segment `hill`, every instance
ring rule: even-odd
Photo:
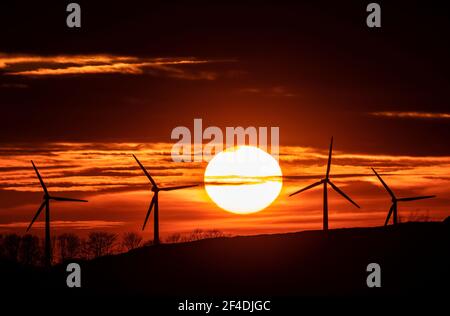
[[[79,262],[82,270],[82,289],[79,293],[93,295],[99,294],[103,295],[202,296],[241,296],[250,297],[261,296],[368,295],[398,294],[402,295],[441,294],[449,283],[449,258],[448,253],[450,225],[442,222],[406,223],[397,226],[330,230],[326,237],[321,231],[307,231],[295,233],[210,239],[185,243],[143,247],[127,253]],[[55,266],[49,275],[38,269],[28,269],[2,263],[2,290],[12,289],[31,290],[44,289],[59,291],[66,289],[65,282],[67,273],[64,265]],[[381,268],[381,288],[368,288],[366,284],[367,273],[366,268],[369,263],[378,263]]]

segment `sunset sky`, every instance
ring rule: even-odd
[[[162,192],[160,196],[161,235],[197,229],[218,229],[231,234],[270,233],[322,228],[322,193],[319,188],[288,198],[290,193],[323,177],[330,137],[334,135],[335,145],[331,179],[363,208],[357,209],[330,190],[330,228],[383,225],[391,200],[369,168],[376,168],[398,196],[435,194],[438,198],[399,205],[399,215],[407,219],[442,219],[450,215],[450,98],[448,20],[439,4],[424,8],[419,1],[382,2],[382,29],[369,29],[365,24],[367,4],[360,1],[299,3],[273,2],[194,1],[186,4],[180,1],[129,1],[125,4],[108,1],[79,1],[82,11],[82,29],[68,29],[65,25],[65,3],[52,4],[41,1],[27,4],[4,1],[0,5],[0,101],[2,122],[0,126],[0,232],[23,232],[41,203],[42,192],[29,160],[34,160],[51,192],[62,192],[66,196],[89,199],[89,204],[54,203],[52,207],[52,228],[58,232],[70,230],[85,233],[93,229],[119,231],[139,231],[151,199],[149,183],[130,154],[138,156],[158,183],[169,185],[199,183],[200,187],[173,192]],[[206,162],[174,163],[170,157],[172,129],[178,126],[193,128],[194,118],[202,118],[204,126],[280,127],[280,164],[283,175],[283,188],[277,200],[265,210],[255,214],[237,215],[223,211],[209,199],[202,184]],[[39,233],[43,226],[40,217],[33,231]],[[151,224],[145,232],[146,238],[152,238]]]

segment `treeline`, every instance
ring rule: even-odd
[[[139,247],[152,245],[152,240],[144,242],[142,235],[134,232],[126,232],[121,235],[99,231],[89,233],[87,237],[83,238],[73,233],[65,233],[52,238],[52,259],[53,263],[62,262],[73,259],[84,259],[88,260],[107,255],[116,254],[129,251]],[[14,234],[10,234],[0,235],[0,259],[16,262],[24,265],[41,266],[44,264],[44,239],[30,234],[20,235]],[[185,234],[175,234],[168,236],[164,241],[168,243],[175,243],[193,241],[201,239],[223,237],[226,235],[218,230],[203,230],[197,229],[192,232]]]

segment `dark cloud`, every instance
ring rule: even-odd
[[[199,60],[195,58],[146,58],[131,56],[120,56],[99,54],[81,55],[58,55],[50,56],[15,54],[0,54],[0,71],[7,76],[22,76],[36,78],[48,76],[79,76],[103,74],[144,75],[165,76],[178,79],[191,80],[215,80],[219,74],[212,71],[201,71],[190,69],[186,66],[198,65],[212,63],[212,60]]]
[[[382,112],[372,112],[368,114],[375,117],[389,118],[396,119],[409,119],[430,120],[450,120],[450,113],[443,113],[421,112],[417,112],[411,111],[407,112],[393,111],[386,111]]]
[[[285,175],[284,174],[283,179],[288,180],[309,180],[320,179],[324,177],[324,174],[319,174],[317,175]],[[358,177],[362,177],[373,176],[373,174],[368,173],[366,174],[339,174],[333,175],[335,174],[330,175],[331,178],[340,179],[353,178]]]
[[[19,83],[4,83],[0,85],[0,88],[9,89],[23,89],[28,88],[28,86],[27,84]]]
[[[0,172],[28,171],[32,171],[32,166],[30,162],[29,165],[17,166],[9,166],[11,167],[5,166],[0,166]],[[39,170],[55,170],[66,169],[64,170],[78,168],[81,166],[72,164],[68,165],[69,164],[58,164],[60,165],[41,166],[40,165]]]

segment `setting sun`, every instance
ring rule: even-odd
[[[280,192],[282,187],[282,174],[281,169],[278,163],[271,155],[256,147],[248,146],[241,146],[228,149],[216,155],[209,163],[205,171],[204,179],[206,192],[209,196],[218,206],[227,211],[239,214],[246,214],[260,211],[267,207],[276,199]]]

